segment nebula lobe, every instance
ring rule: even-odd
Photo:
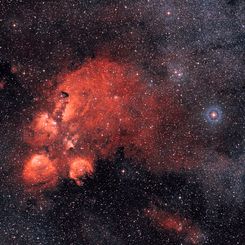
[[[43,188],[55,186],[57,182],[57,170],[55,166],[53,161],[49,159],[47,155],[41,154],[33,154],[30,159],[27,160],[24,167],[23,172],[23,178],[26,183],[34,186],[35,187],[40,188],[42,190]]]
[[[204,236],[201,231],[199,227],[191,222],[190,220],[177,214],[173,214],[154,207],[145,210],[145,214],[155,225],[161,229],[167,230],[167,231],[176,233],[185,237],[185,241],[189,244],[198,244],[202,243],[203,237]]]

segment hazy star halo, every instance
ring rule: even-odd
[[[221,122],[223,117],[223,114],[222,109],[218,106],[214,105],[209,107],[205,110],[204,114],[205,120],[209,123],[213,124],[217,124]]]

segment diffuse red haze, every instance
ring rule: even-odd
[[[173,214],[157,208],[151,208],[145,210],[145,215],[151,220],[152,220],[153,224],[162,229],[169,232],[173,232],[185,238],[185,241],[189,244],[201,244],[203,240],[203,235],[200,230],[198,226],[192,223],[189,219],[182,217],[177,214]]]
[[[5,83],[5,82],[0,80],[0,90],[3,90],[4,89],[6,84]]]
[[[135,156],[137,150],[144,154],[144,158],[153,161],[150,156],[155,156],[157,132],[160,122],[160,108],[165,105],[160,104],[155,94],[140,80],[140,76],[135,68],[128,65],[116,63],[106,59],[96,59],[88,61],[78,70],[58,76],[58,84],[54,90],[45,94],[47,101],[42,111],[37,112],[32,121],[25,131],[25,141],[29,144],[32,153],[27,158],[24,164],[23,177],[26,184],[44,188],[53,187],[57,181],[57,176],[73,178],[77,184],[82,184],[81,179],[94,172],[94,163],[97,158],[109,158],[119,146],[124,146],[126,154]]]

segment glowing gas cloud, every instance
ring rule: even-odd
[[[61,73],[49,88],[43,92],[44,99],[41,104],[39,111],[35,113],[32,122],[26,128],[24,136],[25,141],[29,144],[31,153],[26,159],[32,159],[34,154],[42,155],[45,162],[52,161],[55,175],[61,178],[72,178],[79,186],[83,183],[82,179],[93,174],[96,160],[100,158],[110,159],[119,147],[124,147],[125,155],[139,160],[150,170],[158,171],[160,169],[176,169],[190,167],[191,163],[186,164],[184,157],[184,152],[176,151],[179,138],[169,125],[177,123],[182,112],[174,100],[165,87],[157,88],[150,86],[142,79],[144,76],[139,69],[131,65],[112,61],[107,58],[97,58],[86,61],[81,67],[74,71]],[[30,175],[35,176],[42,170],[29,168]],[[27,176],[24,176],[25,183],[30,183]],[[25,160],[24,170],[28,164],[29,160]],[[167,139],[175,138],[176,143]],[[31,184],[36,184],[33,177]],[[190,137],[189,133],[185,144]],[[38,177],[36,183],[40,182]]]
[[[157,98],[149,88],[140,80],[140,76],[136,69],[128,65],[116,63],[107,59],[94,59],[86,62],[78,70],[60,75],[58,78],[58,84],[52,91],[44,92],[46,100],[45,104],[40,111],[35,114],[32,121],[25,131],[24,139],[29,145],[32,153],[27,158],[24,164],[23,177],[26,184],[31,184],[38,187],[42,183],[47,187],[53,187],[57,180],[57,176],[72,178],[79,185],[83,183],[81,179],[88,175],[92,175],[94,171],[94,162],[99,158],[109,158],[115,151],[118,147],[123,146],[127,155],[134,154],[139,151],[149,155],[154,155],[157,131],[160,121],[160,106]],[[150,159],[147,155],[145,159]]]
[[[26,161],[23,172],[23,177],[26,183],[40,188],[41,189],[48,187],[55,186],[57,182],[57,170],[54,161],[50,160],[47,155],[41,154],[34,154]]]
[[[190,220],[177,214],[170,213],[155,207],[151,207],[153,208],[146,209],[145,212],[146,217],[148,217],[153,223],[153,225],[155,225],[161,229],[162,229],[169,232],[173,232],[179,235],[184,237],[185,241],[189,244],[200,244],[202,241],[204,237],[199,227],[191,222]]]

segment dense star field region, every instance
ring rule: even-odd
[[[126,245],[130,244],[141,245],[203,245],[245,245],[245,240],[245,22],[245,1],[241,0],[66,0],[54,1],[0,0],[0,214],[0,245]]]

